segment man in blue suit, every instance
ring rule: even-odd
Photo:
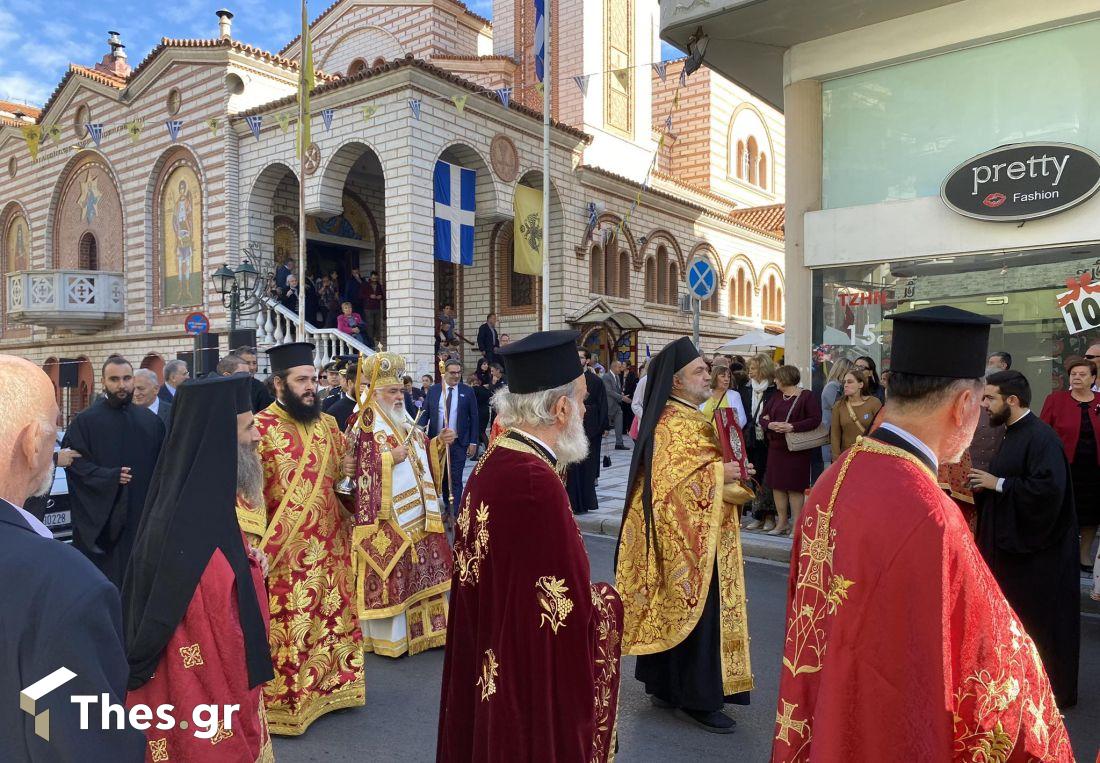
[[[462,364],[456,360],[447,361],[442,384],[434,384],[427,393],[428,425],[428,437],[435,438],[445,427],[454,430],[457,436],[449,449],[450,455],[449,463],[450,475],[443,487],[444,500],[448,505],[452,516],[457,515],[463,486],[463,469],[467,458],[476,456],[479,439],[479,422],[477,402],[472,388],[461,382]],[[448,500],[448,496],[453,496],[453,500]]]
[[[9,583],[0,587],[0,608],[4,621],[0,646],[0,759],[15,761],[81,760],[85,763],[139,761],[143,759],[144,735],[136,730],[103,730],[101,721],[103,696],[114,706],[123,706],[129,669],[123,641],[120,593],[82,553],[56,540],[37,518],[22,509],[29,496],[51,485],[57,407],[49,377],[27,360],[0,354],[0,411],[6,412],[0,423],[0,578]],[[81,705],[69,701],[72,695],[90,695],[96,699],[88,709],[89,727],[81,731]]]

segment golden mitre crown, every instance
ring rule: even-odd
[[[392,352],[379,352],[367,357],[363,362],[363,373],[366,379],[375,388],[393,385],[401,385],[405,374],[406,362],[402,356]]]

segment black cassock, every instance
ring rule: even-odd
[[[990,464],[989,473],[1005,479],[1002,493],[987,489],[978,493],[977,544],[1003,592],[1037,646],[1061,710],[1076,705],[1079,659],[1080,603],[1077,526],[1069,467],[1060,439],[1051,428],[1032,413],[1008,427],[1002,444]]]
[[[73,419],[61,445],[76,450],[82,455],[66,471],[72,511],[73,545],[95,564],[116,587],[121,588],[131,550],[141,517],[148,488],[165,434],[165,427],[159,417],[146,409],[132,404],[116,408],[101,398]],[[127,485],[119,485],[122,466],[130,467],[132,479]]]

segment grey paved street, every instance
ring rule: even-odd
[[[737,733],[728,736],[710,735],[649,704],[639,683],[633,679],[634,658],[624,658],[619,723],[620,750],[617,760],[623,763],[671,763],[681,761],[766,761],[773,733],[785,603],[786,566],[775,562],[750,560],[746,565],[753,668],[757,684],[750,707],[728,709],[738,722]],[[317,721],[303,738],[276,740],[276,758],[282,763],[303,763],[307,761],[386,761],[418,763],[434,760],[442,650],[396,660],[366,656],[367,707],[328,715]],[[1090,614],[1083,619],[1080,704],[1066,715],[1078,760],[1093,761],[1100,743],[1100,619]],[[586,536],[594,580],[611,580],[613,541],[606,537]]]

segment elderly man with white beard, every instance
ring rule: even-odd
[[[587,389],[575,347],[576,331],[550,331],[533,334],[500,350],[510,383],[493,397],[502,431],[475,468],[462,497],[455,536],[450,618],[442,690],[437,753],[437,762],[482,760],[535,761],[605,761],[613,754],[618,685],[622,603],[612,586],[592,583],[586,550],[572,514],[560,471],[587,456],[588,441],[583,428],[584,399]]]
[[[356,570],[356,600],[364,637],[362,650],[390,657],[414,654],[444,645],[447,632],[447,593],[451,587],[452,555],[443,524],[439,497],[447,447],[457,438],[453,429],[444,429],[431,441],[409,416],[404,405],[405,359],[393,353],[381,352],[361,359],[357,375],[361,390],[357,415],[345,434],[349,444],[343,463],[344,475],[352,480],[354,523],[352,534],[353,566]],[[354,369],[349,369],[349,378],[355,379]]]

